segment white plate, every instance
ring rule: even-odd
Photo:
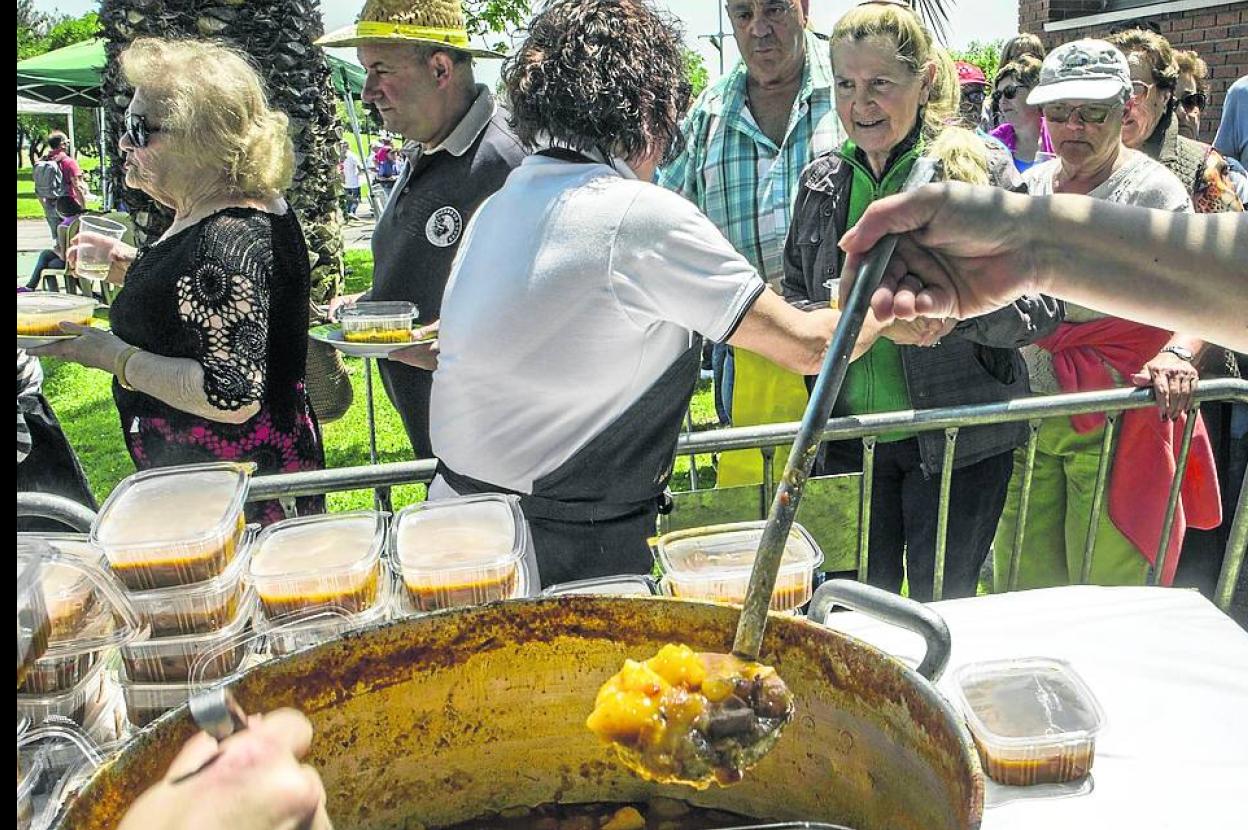
[[[392,352],[412,346],[419,342],[426,342],[436,338],[429,338],[425,341],[415,341],[395,343],[359,343],[347,342],[344,338],[339,324],[327,324],[312,328],[309,332],[309,337],[320,342],[329,344],[347,356],[351,357],[385,359]]]
[[[17,335],[17,347],[25,349],[41,347],[55,343],[74,339],[81,335],[42,335],[36,336],[24,335]]]

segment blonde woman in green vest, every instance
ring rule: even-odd
[[[837,23],[830,38],[837,114],[849,138],[839,149],[815,160],[803,173],[785,249],[784,294],[793,304],[828,302],[829,280],[840,275],[841,255],[836,243],[874,200],[900,191],[916,159],[926,154],[940,161],[943,179],[1011,187],[1018,180],[1006,148],[961,128],[946,126],[958,113],[959,93],[954,66],[913,12],[901,3],[875,2],[857,6]],[[993,314],[962,323],[929,321],[939,336],[930,346],[899,345],[884,337],[851,367],[834,415],[846,415],[1002,401],[1027,395],[1027,374],[1017,348],[1051,332],[1062,319],[1058,301],[1030,295]],[[940,478],[944,452],[944,432],[922,434],[898,433],[881,436],[876,448],[867,579],[877,586],[898,592],[907,576],[912,598],[932,598]],[[954,459],[943,596],[972,596],[1001,512],[1012,468],[1011,451],[1025,440],[1025,424],[972,427],[959,433]],[[861,442],[831,442],[822,448],[817,470],[824,475],[862,470]]]

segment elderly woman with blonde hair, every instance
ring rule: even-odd
[[[921,156],[938,161],[942,179],[1010,187],[1019,177],[1005,148],[951,124],[959,108],[959,85],[952,62],[912,10],[899,2],[870,2],[850,10],[835,25],[830,37],[835,106],[849,139],[838,149],[816,159],[803,171],[785,247],[783,293],[791,303],[820,304],[830,300],[830,280],[840,275],[842,260],[837,240],[856,223],[872,202],[899,191]],[[945,597],[974,596],[980,567],[988,554],[1012,470],[1012,451],[1026,440],[1026,425],[998,424],[962,429],[952,458],[946,459],[943,433],[896,432],[880,436],[874,451],[867,571],[869,583],[896,592],[907,578],[911,597],[930,600],[942,582]],[[968,322],[932,321],[932,339],[899,342],[893,332],[877,339],[862,358],[850,365],[834,414],[849,416],[921,408],[1004,402],[1026,394],[1026,370],[1018,348],[1053,331],[1061,320],[1060,305],[1055,300],[1030,295],[990,315]],[[841,474],[863,470],[863,445],[857,440],[825,443],[816,466],[821,474]],[[945,567],[938,572],[936,557],[942,467],[952,466]]]
[[[214,43],[146,39],[137,40],[121,54],[121,68],[134,90],[120,141],[127,186],[142,190],[174,212],[174,222],[158,241],[138,251],[110,314],[111,332],[66,326],[80,337],[36,350],[41,355],[61,358],[114,374],[113,392],[128,449],[138,469],[219,460],[255,462],[261,474],[323,468],[320,432],[305,389],[306,331],[310,284],[309,258],[299,223],[281,196],[290,183],[295,160],[286,115],[269,107],[257,73],[240,54]],[[266,522],[282,518],[277,503],[250,505],[249,518]],[[320,507],[310,502],[300,512]]]

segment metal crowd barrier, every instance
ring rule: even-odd
[[[1122,389],[1026,398],[1000,403],[893,412],[831,419],[822,437],[826,440],[862,439],[864,448],[859,536],[859,574],[865,579],[870,519],[870,502],[875,442],[879,435],[898,431],[917,432],[944,431],[945,438],[935,556],[934,599],[942,598],[952,466],[959,431],[966,427],[1024,421],[1031,425],[1022,474],[1021,502],[1007,581],[1010,589],[1016,586],[1039,427],[1043,419],[1105,412],[1107,419],[1084,554],[1080,584],[1089,582],[1097,526],[1104,502],[1112,459],[1113,438],[1122,412],[1156,405],[1152,389]],[[288,515],[294,515],[294,498],[339,491],[380,488],[399,484],[431,482],[436,462],[424,460],[256,477],[251,485],[250,501],[280,499]],[[797,422],[722,429],[682,435],[677,444],[677,455],[691,455],[757,448],[763,454],[763,504],[770,504],[775,448],[791,443],[798,429]],[[1229,608],[1248,545],[1248,484],[1241,488],[1214,600],[1223,611]],[[1187,464],[1196,419],[1187,418],[1175,475],[1172,479],[1160,550],[1148,582],[1156,585],[1165,566],[1166,546],[1180,496],[1181,478]],[[1213,380],[1200,382],[1192,404],[1226,401],[1248,404],[1248,380]]]

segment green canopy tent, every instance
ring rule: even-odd
[[[98,107],[102,77],[106,60],[104,39],[92,39],[17,62],[17,93],[25,97],[56,104],[69,104],[85,107]],[[334,86],[339,95],[359,95],[363,87],[366,72],[359,65],[327,53],[326,57],[332,72]]]
[[[17,92],[19,96],[49,103],[95,108],[99,127],[101,162],[107,157],[103,143],[103,111],[100,107],[102,79],[106,62],[105,39],[98,38],[74,44],[17,62]],[[347,102],[350,110],[352,99],[362,92],[366,71],[357,64],[326,53],[335,89]],[[105,204],[111,206],[111,197],[106,188]],[[102,180],[108,182],[106,174]]]

